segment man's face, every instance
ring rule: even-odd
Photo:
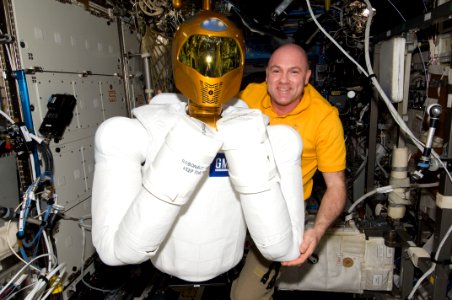
[[[308,68],[306,56],[297,48],[293,47],[282,47],[274,52],[269,62],[266,72],[266,79],[268,88],[268,92],[271,98],[272,103],[275,110],[279,115],[291,112],[297,105],[301,99],[305,85],[308,83],[311,72]]]

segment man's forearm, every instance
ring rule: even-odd
[[[325,173],[324,175],[327,184],[327,188],[325,193],[321,201],[320,207],[316,217],[314,229],[323,236],[326,231],[342,212],[344,208],[346,200],[346,192],[345,181],[343,172],[336,173]]]
[[[314,229],[323,235],[326,231],[342,212],[345,205],[345,193],[342,195],[333,194],[333,192],[327,193],[323,196],[319,210],[316,217]]]

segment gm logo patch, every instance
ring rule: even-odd
[[[228,172],[228,168],[226,158],[224,154],[225,153],[217,153],[217,154],[210,166],[209,175],[209,177],[227,177],[229,176]]]

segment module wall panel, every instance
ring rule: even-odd
[[[124,89],[122,80],[113,76],[105,76],[93,75],[86,77],[80,77],[75,74],[51,73],[37,73],[33,75],[27,75],[27,80],[30,102],[32,109],[33,124],[37,133],[42,122],[48,110],[47,105],[52,94],[70,94],[75,96],[77,103],[73,113],[73,117],[69,125],[64,132],[63,139],[58,143],[65,143],[74,141],[94,135],[97,128],[103,120],[112,116],[123,115],[127,115],[127,109],[124,98]]]
[[[14,17],[16,22],[17,38],[20,45],[20,56],[23,68],[28,69],[36,67],[40,67],[47,71],[78,72],[82,73],[88,71],[97,74],[112,74],[120,72],[120,50],[117,24],[113,21],[97,17],[87,11],[81,6],[66,4],[53,0],[13,0]]]

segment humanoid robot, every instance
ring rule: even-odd
[[[233,98],[239,91],[244,65],[245,47],[242,35],[235,25],[221,14],[208,10],[204,10],[180,26],[173,40],[172,60],[175,85],[181,94],[163,93],[154,97],[149,104],[132,110],[133,118],[115,117],[107,120],[98,128],[95,138],[95,169],[92,199],[92,233],[93,243],[102,261],[109,265],[137,264],[149,259],[160,271],[187,281],[198,282],[209,280],[229,270],[238,264],[243,256],[247,227],[256,246],[267,259],[275,261],[288,261],[298,257],[304,226],[304,208],[300,162],[302,142],[295,130],[285,126],[267,126],[267,118],[257,110],[248,109],[242,101]]]

